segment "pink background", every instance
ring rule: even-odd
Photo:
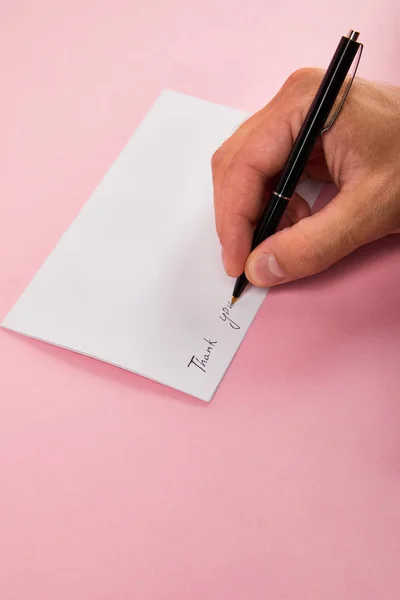
[[[394,236],[361,250],[323,275],[271,292],[210,406],[138,377],[71,353],[0,331],[0,600],[103,600],[133,598],[143,600],[397,600],[400,596],[400,317],[399,238]],[[12,0],[2,0],[0,28],[0,316],[2,320],[164,87],[254,112],[268,100],[291,71],[304,65],[326,66],[341,35],[351,27],[359,29],[366,46],[360,74],[400,84],[399,15],[395,0],[266,2],[261,0]]]

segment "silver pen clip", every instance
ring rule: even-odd
[[[363,45],[361,43],[353,62],[354,66],[354,70],[352,74],[348,75],[348,82],[347,87],[344,91],[341,99],[338,106],[330,119],[322,130],[321,135],[332,127],[342,109],[345,102],[349,93],[358,69],[363,49]]]

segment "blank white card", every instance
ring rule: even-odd
[[[210,401],[266,294],[264,290],[249,288],[233,309],[229,303],[234,282],[225,273],[221,264],[220,245],[215,232],[210,160],[213,153],[247,116],[242,112],[165,90],[160,96],[118,158],[4,321],[3,327],[102,360],[146,377],[206,401]],[[317,195],[319,187],[308,189],[308,199]]]

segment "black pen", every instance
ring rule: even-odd
[[[256,228],[253,237],[251,250],[253,250],[268,237],[275,233],[304,170],[318,136],[331,127],[336,119],[344,103],[350,89],[360,58],[363,46],[357,41],[359,33],[351,29],[348,35],[342,37],[309,110],[285,165],[276,188],[272,193],[268,203]],[[339,105],[329,123],[326,122],[357,54],[359,53],[354,72],[344,93]],[[236,302],[248,284],[248,281],[244,273],[237,278],[232,295],[232,303]]]

